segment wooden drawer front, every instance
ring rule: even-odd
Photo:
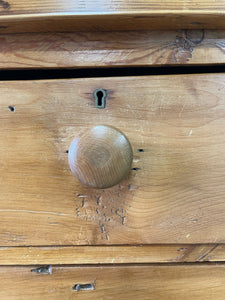
[[[0,82],[0,177],[0,246],[27,245],[77,245],[102,244],[198,243],[225,242],[224,222],[225,218],[225,162],[224,158],[225,146],[225,74],[197,75],[134,77],[37,81]],[[114,125],[124,132],[130,140],[134,154],[133,166],[128,178],[115,187],[103,190],[88,189],[81,185],[73,176],[69,168],[66,153],[71,142],[81,129],[99,124]],[[107,90],[106,109],[95,109],[93,93],[98,87]]]
[[[195,65],[200,65],[221,64],[225,63],[224,47],[225,39],[225,30],[218,31],[212,30],[184,30],[170,31],[144,31],[98,32],[66,33],[18,34],[8,34],[1,35],[1,44],[4,51],[0,52],[0,69],[67,68],[82,68],[116,66],[127,66],[178,65],[188,64]]]
[[[225,287],[225,265],[194,265],[178,266],[129,266],[107,267],[54,267],[50,268],[51,274],[45,274],[50,270],[45,267],[40,268],[32,267],[0,267],[0,273],[2,279],[0,283],[0,295],[1,299],[83,299],[164,299],[199,299],[208,300],[215,299],[224,299]]]

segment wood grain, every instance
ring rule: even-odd
[[[0,287],[0,295],[1,299],[32,299],[72,299],[114,299],[118,298],[123,299],[158,299],[173,300],[184,299],[209,300],[213,299],[224,300],[225,284],[225,264],[209,265],[200,265],[174,265],[144,266],[90,267],[63,267],[53,266],[50,274],[37,273],[33,271],[35,267],[0,267],[0,274],[1,278]],[[83,285],[92,285],[93,290],[73,290],[74,286]]]
[[[192,29],[200,29],[204,28],[211,29],[224,29],[225,4],[223,0],[212,1],[208,0],[191,1],[181,0],[174,2],[167,0],[162,3],[156,0],[138,0],[127,1],[123,0],[99,1],[86,0],[82,1],[78,0],[67,0],[63,1],[47,0],[49,1],[41,0],[24,1],[11,0],[9,1],[0,1],[0,20],[1,32],[20,32],[49,31],[72,31],[77,30],[81,31],[90,30],[92,31],[101,30],[107,31],[112,30],[132,30],[155,29],[181,29],[185,28]]]
[[[0,169],[0,230],[1,246],[34,245],[152,244],[159,243],[224,243],[225,235],[223,228],[225,213],[224,197],[225,193],[224,179],[225,169],[224,155],[225,141],[224,131],[225,125],[224,74],[204,74],[200,75],[165,76],[83,79],[67,80],[0,82],[0,119]],[[97,124],[103,124],[115,126],[124,132],[130,141],[133,149],[134,157],[131,175],[117,186],[99,191],[83,187],[74,177],[69,168],[66,153],[71,142],[81,129],[88,128]],[[107,90],[106,108],[101,110],[94,107],[93,93],[98,87]]]
[[[133,158],[132,148],[129,141],[123,133],[115,127],[102,125],[97,125],[81,132],[73,141],[70,146],[68,155],[70,168],[75,177],[86,186],[92,188],[108,188],[118,184],[127,176],[131,169]]]
[[[0,247],[0,265],[50,265],[55,264],[62,265],[101,264],[118,264],[163,263],[180,263],[187,262],[191,263],[196,262],[225,262],[225,244],[200,244],[196,245],[190,244],[179,244],[177,245],[155,245],[133,246],[67,246],[35,247]]]
[[[199,12],[201,10],[206,13],[217,12],[222,13],[225,9],[225,5],[223,0],[219,0],[213,3],[209,0],[189,1],[181,0],[172,2],[168,0],[165,0],[163,4],[156,0],[132,0],[128,1],[120,0],[111,0],[110,2],[97,0],[98,1],[86,0],[81,1],[75,0],[66,0],[62,2],[54,0],[33,0],[28,3],[26,0],[19,1],[11,0],[7,2],[1,3],[1,15],[16,14],[31,14],[60,13],[73,13],[86,14],[84,13],[93,14],[102,14],[106,13],[110,14],[115,13],[146,13],[149,11],[159,11],[162,13],[169,11],[195,12]]]
[[[195,30],[181,30],[179,31],[146,31],[140,32],[136,31],[124,32],[97,32],[93,33],[89,32],[59,33],[28,34],[1,34],[0,69],[40,68],[74,68],[91,67],[136,66],[149,66],[172,65],[225,64],[225,31]]]

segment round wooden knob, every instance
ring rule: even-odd
[[[70,168],[72,172],[84,185],[95,188],[106,188],[117,184],[127,175],[131,167],[133,155],[130,143],[126,136],[119,130],[113,127],[104,125],[99,125],[80,133],[79,136],[74,139],[70,146],[68,155]]]

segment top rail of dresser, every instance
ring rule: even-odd
[[[225,3],[223,0],[213,1],[207,0],[189,1],[185,0],[173,1],[166,0],[162,2],[157,0],[119,0],[103,1],[98,0],[94,1],[90,0],[67,0],[63,1],[49,0],[42,0],[22,1],[14,0],[6,1],[2,0],[0,3],[0,32],[22,32],[61,31],[92,31],[101,30],[105,31],[112,30],[138,30],[161,29],[181,29],[185,28],[192,29],[225,29],[225,24],[224,20],[225,12]]]

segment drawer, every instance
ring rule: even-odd
[[[225,285],[224,264],[220,265],[179,265],[159,266],[155,265],[145,266],[135,266],[101,267],[68,267],[46,266],[38,267],[34,266],[26,267],[1,267],[0,272],[2,279],[0,285],[0,295],[1,299],[32,299],[63,299],[114,299],[118,298],[125,299],[184,299],[201,299],[205,300],[218,299],[224,299]]]
[[[224,222],[225,218],[225,206],[224,202],[225,190],[225,159],[224,161],[225,139],[224,131],[225,125],[225,74],[202,74],[196,75],[145,76],[134,77],[23,81],[0,82],[0,118],[1,122],[0,131],[0,232],[1,246],[44,245],[97,245],[177,243],[214,243],[225,242]],[[112,125],[124,132],[129,139],[134,153],[133,164],[128,177],[114,187],[107,189],[92,189],[84,187],[71,173],[68,163],[68,149],[72,140],[82,130],[98,124]],[[93,93],[100,88],[106,90],[106,106],[103,110],[96,108]]]
[[[72,72],[76,68],[90,68],[88,75],[96,68],[103,67],[110,67],[110,72],[118,72],[121,76],[123,69],[111,68],[114,67],[142,67],[180,65],[201,65],[201,71],[207,65],[207,72],[209,72],[209,65],[216,65],[217,71],[224,66],[225,60],[224,50],[225,36],[225,30],[183,30],[167,31],[142,31],[90,32],[76,32],[29,34],[7,34],[1,35],[1,40],[4,51],[0,52],[0,67],[2,70],[13,69],[14,71],[6,73],[2,72],[0,78],[4,78],[3,73],[8,79],[10,74],[11,78],[22,78],[36,75],[40,77],[41,74],[46,76],[46,67],[51,73],[51,68],[60,68]],[[26,69],[26,72],[16,73],[22,69]],[[138,71],[146,72],[146,67]],[[60,69],[58,70],[59,77],[61,75]],[[10,60],[8,55],[5,54],[10,52]],[[32,71],[38,68],[38,72]],[[80,73],[85,72],[79,69]],[[155,68],[153,72],[159,70]],[[136,68],[133,72],[138,72]],[[29,68],[31,72],[27,73]]]

